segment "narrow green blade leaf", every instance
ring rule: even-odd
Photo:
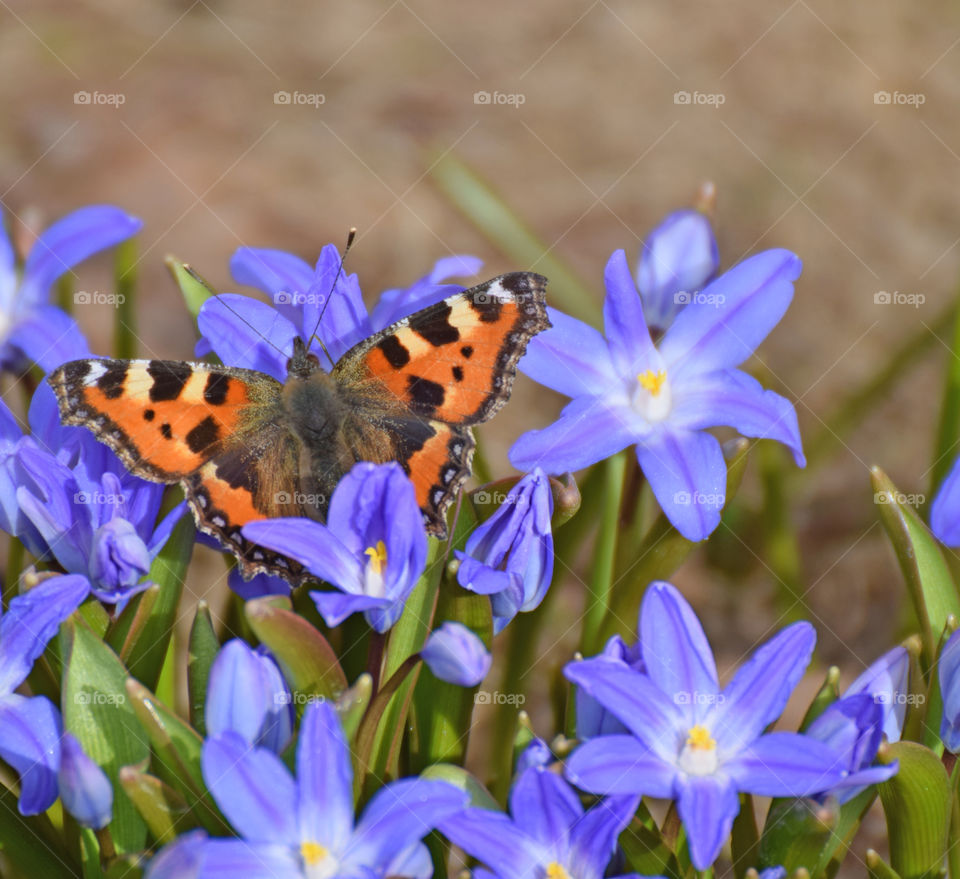
[[[896,871],[873,849],[868,849],[865,856],[865,861],[870,879],[902,879]]]
[[[938,544],[918,515],[881,469],[875,466],[871,471],[873,491],[881,521],[891,541],[918,618],[923,646],[923,664],[928,670],[933,664],[937,639],[947,624],[949,615],[960,618],[960,597]]]
[[[62,709],[65,725],[80,741],[88,755],[102,767],[114,786],[113,820],[109,826],[117,851],[121,853],[137,851],[143,848],[146,838],[146,827],[118,782],[119,767],[149,759],[149,749],[125,690],[126,670],[114,652],[73,617],[62,626],[64,666]]]
[[[171,255],[166,257],[165,262],[169,271],[180,289],[189,312],[195,319],[203,304],[207,299],[216,294],[212,287],[191,267]]]
[[[81,866],[73,863],[62,847],[62,841],[56,833],[45,815],[25,817],[20,814],[17,808],[17,797],[12,791],[0,786],[0,858],[8,864],[12,871],[9,879],[75,879]]]
[[[119,780],[124,790],[137,809],[147,825],[151,834],[158,843],[165,844],[198,824],[190,817],[188,804],[182,795],[156,777],[148,774],[144,770],[134,766],[127,766],[120,769]]]
[[[220,647],[213,625],[207,601],[202,600],[198,603],[189,638],[189,649],[187,669],[188,688],[191,724],[201,736],[205,734],[205,706],[208,680],[211,667]]]

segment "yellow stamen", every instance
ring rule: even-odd
[[[665,370],[658,370],[655,374],[652,370],[648,370],[637,375],[637,379],[641,386],[653,396],[658,396],[666,380],[667,376]]]
[[[375,547],[370,547],[365,550],[365,554],[370,557],[370,565],[375,574],[382,574],[387,562],[387,550],[384,542],[382,540],[377,543]]]
[[[328,857],[329,853],[326,847],[312,841],[306,841],[301,844],[300,852],[304,862],[307,866],[313,866],[319,863]]]
[[[571,879],[570,875],[562,865],[557,862],[550,862],[546,868],[546,875],[547,879]]]
[[[686,745],[692,749],[697,749],[711,751],[715,750],[716,746],[716,742],[711,735],[707,728],[698,724],[693,727],[689,730]]]

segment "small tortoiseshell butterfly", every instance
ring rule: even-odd
[[[428,532],[442,539],[446,537],[446,511],[469,474],[475,444],[470,426],[489,420],[509,398],[518,364],[531,338],[549,326],[544,297],[546,278],[527,272],[503,275],[417,312],[352,347],[327,374],[303,339],[296,339],[285,383],[253,370],[174,361],[91,359],[68,362],[49,376],[65,424],[84,426],[115,451],[132,473],[151,481],[182,484],[199,528],[235,553],[245,579],[261,572],[279,576],[296,585],[311,578],[297,562],[245,540],[240,529],[247,522],[272,517],[307,516],[324,521],[328,500],[341,477],[358,461],[399,461],[412,480]]]

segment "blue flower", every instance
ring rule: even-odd
[[[540,468],[535,468],[513,487],[493,515],[470,535],[464,550],[454,552],[460,561],[457,576],[459,584],[470,591],[491,596],[495,631],[500,632],[518,612],[531,611],[539,605],[548,590],[552,578],[554,557],[551,524],[553,501],[548,479]]]
[[[242,639],[232,639],[221,648],[210,669],[205,707],[205,723],[208,736],[215,736],[227,732],[237,733],[248,743],[267,748],[275,753],[281,753],[292,738],[295,713],[290,691],[276,662],[263,649],[253,650]]]
[[[67,811],[83,826],[100,830],[112,821],[113,788],[104,771],[86,754],[81,745],[71,733],[64,731],[60,744],[60,763],[58,775],[58,787],[63,804]]]
[[[419,841],[447,816],[465,807],[468,797],[447,783],[417,779],[404,779],[384,786],[370,801],[357,822],[354,817],[351,754],[333,706],[327,703],[309,703],[304,714],[298,741],[296,779],[271,750],[253,747],[232,731],[205,741],[201,764],[208,789],[241,839],[211,839],[176,850],[150,872],[151,879],[173,879],[185,865],[195,869],[198,879],[234,874],[256,879],[310,879],[314,877],[373,877],[391,875],[421,875],[425,857]],[[412,865],[417,872],[398,872]]]
[[[946,749],[952,753],[960,753],[960,629],[952,634],[942,649],[938,663],[938,675],[943,705],[940,729],[940,737]]]
[[[946,545],[952,547],[960,546],[960,456],[954,463],[950,471],[941,484],[931,505],[930,518],[930,527],[936,538]]]
[[[809,796],[838,785],[846,773],[841,758],[831,747],[807,736],[786,732],[763,733],[779,717],[811,658],[816,634],[807,622],[792,624],[759,648],[723,690],[719,686],[714,659],[703,631],[691,607],[671,584],[660,582],[649,586],[642,602],[640,640],[645,672],[600,657],[567,664],[564,675],[615,715],[630,730],[628,735],[604,735],[582,744],[567,761],[567,777],[584,790],[607,794],[640,794],[675,800],[688,837],[692,861],[697,869],[706,869],[716,858],[739,811],[739,792],[768,796]]]
[[[682,535],[691,540],[704,540],[719,524],[726,488],[726,468],[719,442],[705,429],[728,425],[746,436],[776,439],[791,448],[798,466],[804,464],[796,413],[789,401],[764,387],[738,368],[777,324],[790,303],[801,265],[796,255],[784,250],[768,250],[746,260],[714,280],[679,313],[656,347],[652,342],[639,297],[623,251],[615,252],[606,266],[605,337],[590,326],[554,310],[548,310],[553,327],[532,340],[520,368],[537,381],[573,398],[554,425],[522,435],[510,451],[510,461],[521,470],[539,465],[552,474],[579,470],[635,444],[640,465],[663,511]]]
[[[310,592],[319,611],[329,626],[336,626],[353,613],[363,611],[369,624],[378,632],[385,632],[399,619],[407,598],[426,566],[427,538],[412,484],[398,463],[385,464],[359,463],[340,481],[331,498],[326,525],[304,518],[284,518],[255,521],[244,526],[243,533],[247,539],[298,561],[319,578],[336,587],[340,592]]]
[[[19,538],[33,555],[47,561],[56,561],[68,573],[85,575],[94,594],[103,602],[121,605],[151,584],[143,578],[187,507],[182,502],[157,523],[165,487],[132,476],[113,453],[84,429],[60,426],[54,394],[47,384],[39,385],[28,412],[32,433],[24,436],[10,411],[0,400],[0,528]]]
[[[626,726],[619,721],[616,716],[581,689],[576,690],[576,723],[577,737],[582,741],[602,735],[628,732]],[[612,635],[598,657],[621,664],[636,671],[643,673],[645,669],[640,645],[627,646],[619,635]]]
[[[440,680],[464,687],[473,687],[482,682],[491,667],[492,657],[479,637],[462,623],[447,621],[429,635],[420,655],[433,674]]]
[[[29,591],[12,599],[6,612],[0,619],[0,757],[20,775],[21,790],[18,807],[24,816],[43,812],[53,804],[58,794],[58,774],[61,764],[61,718],[56,706],[45,697],[27,697],[14,692],[28,676],[35,661],[42,653],[62,622],[70,616],[88,594],[89,585],[83,576],[54,576],[46,579]]]
[[[488,870],[474,869],[476,879],[602,879],[613,857],[619,835],[634,816],[640,797],[635,795],[607,797],[585,812],[576,793],[562,777],[546,768],[540,760],[531,760],[519,774],[511,790],[509,804],[510,815],[488,809],[471,807],[442,821],[439,828],[453,843],[487,866]]]
[[[50,291],[55,281],[76,265],[97,252],[130,238],[140,229],[142,222],[113,206],[100,205],[82,208],[54,223],[36,239],[27,258],[21,278],[17,277],[15,254],[10,240],[0,223],[0,364],[5,368],[21,368],[30,362],[37,363],[46,372],[66,361],[90,356],[89,348],[74,320],[62,310],[50,304]]]
[[[709,219],[701,212],[689,208],[671,213],[649,234],[642,247],[636,275],[636,280],[648,326],[653,333],[661,333],[670,327],[678,313],[687,305],[697,300],[701,289],[713,278],[719,268],[719,256],[717,244]]]
[[[438,262],[432,272],[408,289],[386,291],[371,317],[367,312],[356,274],[339,273],[342,258],[334,244],[324,247],[314,268],[295,255],[276,250],[244,247],[237,250],[231,261],[231,270],[236,283],[252,286],[270,295],[272,305],[241,295],[227,294],[206,300],[197,318],[201,337],[195,352],[198,357],[213,351],[228,365],[259,370],[283,381],[287,374],[287,364],[296,336],[311,341],[310,349],[326,369],[331,365],[312,333],[317,332],[334,362],[355,344],[398,319],[463,288],[440,283],[453,274],[473,274],[480,266],[474,257],[450,257]],[[318,328],[321,311],[324,319]]]

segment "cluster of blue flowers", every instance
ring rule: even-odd
[[[435,776],[382,781],[357,816],[355,730],[337,698],[312,697],[298,713],[286,665],[267,649],[234,638],[218,649],[206,686],[201,767],[204,784],[235,836],[192,830],[160,850],[145,866],[148,879],[220,877],[430,877],[435,861],[423,840],[436,830],[478,863],[474,876],[507,879],[595,879],[622,872],[618,841],[645,797],[675,802],[694,868],[705,871],[721,855],[745,794],[845,802],[898,773],[896,761],[877,761],[883,742],[896,743],[903,732],[910,657],[903,647],[886,653],[799,732],[774,729],[811,660],[817,635],[808,622],[790,624],[760,647],[724,685],[694,609],[673,585],[654,581],[643,596],[636,645],[614,636],[598,655],[567,662],[563,672],[576,703],[576,747],[565,750],[536,738],[518,757],[506,812]],[[604,332],[550,308],[551,328],[533,340],[519,368],[531,378],[571,399],[556,423],[518,438],[509,459],[521,472],[498,507],[449,555],[447,586],[487,597],[494,635],[542,603],[554,578],[555,479],[633,447],[645,480],[676,532],[691,541],[703,541],[720,525],[728,472],[714,426],[780,442],[805,464],[795,409],[740,368],[781,319],[790,304],[801,261],[787,250],[766,250],[720,274],[717,245],[707,217],[691,209],[670,215],[648,238],[635,272],[621,249],[611,256],[605,270]],[[151,568],[187,508],[183,502],[164,512],[164,488],[131,476],[114,454],[86,431],[60,425],[53,393],[42,381],[31,398],[25,425],[0,401],[0,528],[19,541],[35,561],[0,617],[0,756],[19,776],[19,811],[26,816],[46,811],[58,799],[82,826],[102,830],[111,822],[115,784],[85,752],[47,696],[18,693],[63,623],[87,600],[106,604],[115,616],[151,584]],[[230,262],[234,280],[268,294],[271,303],[234,293],[208,299],[199,312],[197,354],[285,379],[287,357],[297,336],[309,341],[322,364],[391,323],[460,289],[449,279],[476,274],[481,262],[470,256],[447,257],[411,286],[386,291],[368,312],[356,276],[342,273],[337,248],[329,245],[314,267],[285,252],[241,247]],[[243,536],[299,562],[323,584],[308,595],[330,630],[357,614],[381,636],[395,628],[428,567],[428,542],[411,483],[399,465],[359,464],[341,481],[331,499],[327,524],[296,518],[249,522]],[[46,371],[90,351],[74,320],[50,302],[53,282],[78,262],[135,234],[140,222],[112,207],[91,207],[73,213],[40,235],[19,274],[12,244],[0,229],[0,365],[12,372]],[[484,638],[461,621],[440,619],[410,656],[446,684],[474,688],[490,673],[492,658]],[[960,751],[960,636],[959,632],[945,642],[938,668],[943,704],[941,738],[948,751]],[[933,506],[933,527],[946,543],[960,543],[960,463]],[[244,599],[290,594],[286,583],[261,576],[248,583],[230,580]]]

